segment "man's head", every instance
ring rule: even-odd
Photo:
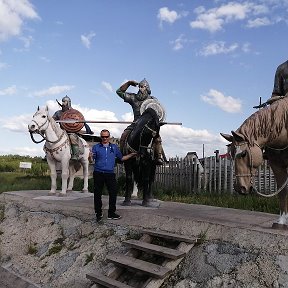
[[[70,109],[71,107],[71,100],[66,94],[66,96],[62,98],[62,111],[66,111]]]
[[[140,83],[139,81],[138,87],[139,85],[139,90],[137,94],[136,93],[136,98],[141,101],[145,100],[151,93],[151,91],[148,81],[144,78]]]
[[[110,138],[110,134],[109,130],[105,129],[103,129],[102,131],[101,129],[100,135],[102,144],[106,144],[109,143]]]

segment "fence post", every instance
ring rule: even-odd
[[[222,182],[221,184],[222,169],[222,160],[219,156],[218,165],[218,170],[219,168],[218,173],[218,194],[222,193],[221,192],[222,184],[221,186]]]

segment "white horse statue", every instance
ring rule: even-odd
[[[45,144],[43,148],[46,154],[47,160],[51,173],[50,172],[51,182],[51,189],[48,195],[56,195],[57,185],[56,181],[57,177],[56,168],[56,162],[61,162],[62,170],[62,189],[59,195],[62,196],[66,196],[66,191],[72,191],[74,182],[75,174],[80,168],[82,164],[83,170],[84,185],[82,192],[88,192],[88,171],[89,161],[88,159],[90,151],[89,147],[84,139],[80,138],[84,147],[84,153],[79,155],[79,161],[71,160],[71,144],[67,132],[61,128],[59,124],[49,115],[47,106],[40,109],[39,106],[31,122],[28,127],[33,142],[40,143],[45,140],[46,140]],[[33,137],[33,133],[39,134],[44,138],[40,141],[36,142]],[[69,186],[67,187],[68,177],[69,179]]]

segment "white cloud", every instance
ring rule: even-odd
[[[73,89],[75,87],[71,85],[63,85],[61,86],[53,86],[46,89],[33,92],[33,96],[40,97],[48,96],[53,95],[62,94],[60,93],[65,93]]]
[[[14,132],[19,132],[24,133],[28,132],[28,128],[27,130],[28,124],[32,119],[32,115],[27,114],[23,114],[23,115],[16,116],[5,119],[5,121],[1,120],[3,121],[3,123],[2,127]]]
[[[250,52],[251,49],[250,48],[251,44],[249,43],[244,43],[241,48],[243,52],[247,53]]]
[[[268,12],[268,8],[264,5],[257,5],[253,3],[247,2],[240,3],[234,2],[230,2],[219,7],[206,10],[202,5],[193,11],[197,14],[196,20],[190,22],[190,27],[194,29],[200,29],[207,30],[211,32],[215,32],[223,29],[225,24],[246,19],[248,17],[251,15],[256,15],[266,13]]]
[[[52,61],[48,58],[44,56],[40,56],[40,59],[45,62],[48,63]]]
[[[173,50],[177,51],[182,49],[184,47],[184,43],[185,45],[188,41],[184,36],[182,33],[176,40],[172,41],[169,42],[172,44],[173,48]]]
[[[128,113],[123,114],[121,118],[124,120],[122,121],[131,121],[132,122],[134,118],[133,113],[132,112],[128,112]]]
[[[0,90],[0,96],[11,95],[16,94],[17,92],[16,86],[11,86],[2,90]]]
[[[236,43],[234,43],[227,47],[226,45],[225,47],[225,42],[221,41],[217,41],[217,42],[212,43],[202,48],[199,55],[208,56],[220,54],[226,54],[230,53],[234,51],[238,48],[238,44]]]
[[[84,46],[88,49],[90,49],[91,45],[91,40],[97,35],[93,32],[91,32],[87,35],[81,35],[81,41]]]
[[[172,24],[178,19],[181,17],[177,12],[173,10],[169,10],[169,8],[167,7],[163,7],[159,9],[157,17],[160,21],[160,25],[161,27],[163,22],[167,22],[171,24]]]
[[[0,71],[8,67],[10,66],[6,63],[2,62],[0,62]]]
[[[11,37],[20,35],[24,20],[29,19],[40,19],[32,4],[27,0],[10,0],[8,1],[4,0],[0,0],[0,41],[4,41]]]
[[[222,110],[229,113],[237,113],[241,111],[241,109],[242,103],[240,99],[236,99],[230,96],[226,96],[222,93],[221,92],[214,89],[210,89],[208,93],[209,94],[203,95],[201,96],[202,100],[207,103],[211,105],[219,107]]]
[[[256,28],[258,27],[272,25],[273,23],[266,17],[262,17],[264,18],[257,18],[253,20],[248,20],[247,25],[248,28]]]
[[[101,82],[102,86],[103,86],[110,92],[114,92],[111,84],[107,82],[103,81],[102,80],[102,84]]]

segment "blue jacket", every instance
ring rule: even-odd
[[[114,173],[115,161],[117,157],[121,162],[122,157],[123,157],[118,146],[114,144],[109,143],[109,147],[104,147],[102,143],[98,143],[92,147],[93,158],[95,161],[94,167],[94,171],[101,172],[110,173]]]

